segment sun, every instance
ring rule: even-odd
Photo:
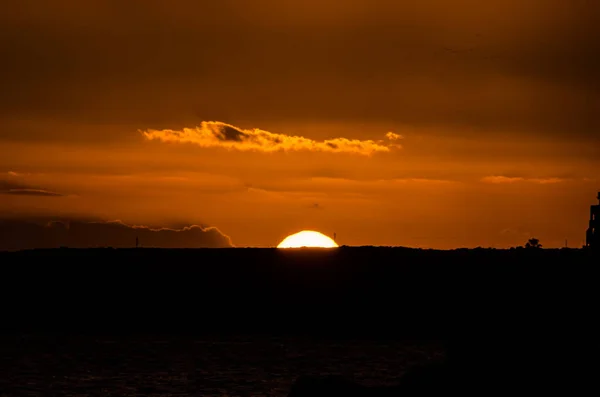
[[[293,234],[285,238],[276,248],[296,248],[307,247],[330,248],[338,247],[338,244],[331,238],[321,233],[315,231],[306,230]]]

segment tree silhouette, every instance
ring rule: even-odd
[[[539,239],[535,238],[530,238],[532,239],[529,239],[525,246],[525,248],[534,249],[541,249],[542,247],[542,243],[541,245]]]

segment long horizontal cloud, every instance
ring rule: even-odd
[[[143,226],[130,226],[118,221],[108,222],[62,221],[42,223],[19,219],[2,219],[0,223],[0,250],[15,250],[45,248],[57,248],[63,246],[74,248],[105,247],[123,248],[134,247],[138,237],[140,245],[147,247],[168,248],[220,248],[233,246],[230,238],[214,227],[204,227],[195,225],[176,229],[163,228],[155,229]]]
[[[481,182],[487,183],[498,184],[507,184],[512,183],[525,182],[541,184],[552,184],[557,183],[564,182],[564,179],[558,178],[531,178],[517,177],[495,176],[488,176],[481,179]]]
[[[4,180],[0,180],[0,194],[11,195],[17,195],[52,197],[61,197],[65,195],[55,192],[44,189],[37,188],[29,186],[19,183]]]
[[[371,155],[377,152],[388,152],[393,148],[400,147],[396,143],[388,144],[383,140],[376,141],[341,138],[319,141],[314,140],[300,136],[293,136],[271,132],[259,129],[243,129],[221,122],[210,121],[201,123],[200,127],[190,128],[185,128],[181,130],[153,130],[141,131],[144,137],[149,140],[159,140],[165,142],[189,143],[208,148],[217,147],[247,151],[261,151],[265,152],[288,151],[312,151],[336,153],[350,153],[364,155]],[[396,141],[401,138],[399,134],[388,133],[385,138]]]
[[[35,196],[52,197],[62,197],[63,195],[59,193],[44,190],[34,189],[11,189],[6,191],[0,191],[0,194],[17,195]]]
[[[296,179],[289,179],[285,181],[280,181],[276,184],[270,183],[264,183],[257,186],[253,186],[249,184],[247,188],[249,192],[285,194],[296,194],[307,195],[314,193],[336,192],[337,194],[348,193],[364,196],[381,193],[387,194],[402,189],[436,189],[441,186],[450,186],[457,185],[457,181],[419,178],[404,178],[369,180],[359,180],[343,178],[313,177],[314,178]]]

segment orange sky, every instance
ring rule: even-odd
[[[34,2],[11,1],[0,17],[0,50],[7,55],[0,67],[0,120],[0,213],[13,219],[52,218],[119,220],[131,225],[177,228],[193,224],[214,226],[237,246],[275,246],[287,235],[305,228],[338,235],[338,243],[350,245],[397,245],[441,248],[521,245],[530,237],[538,237],[545,246],[582,246],[591,205],[600,187],[600,135],[597,115],[600,108],[600,46],[592,33],[600,14],[596,3],[576,0],[488,1],[251,1],[76,1]]]

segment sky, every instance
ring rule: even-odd
[[[28,235],[25,222],[39,222],[44,236],[59,233],[51,220],[97,228],[89,241],[129,246],[140,229],[149,234],[140,243],[170,246],[275,246],[288,235],[307,228],[337,237],[339,245],[393,245],[434,248],[522,246],[532,236],[548,247],[583,245],[591,205],[595,203],[600,181],[600,7],[594,0],[406,0],[218,0],[118,0],[5,0],[0,18],[0,212],[0,235]],[[37,246],[50,238],[22,238],[20,245]],[[109,238],[115,226],[124,230],[118,243]],[[76,244],[62,233],[60,243]]]

